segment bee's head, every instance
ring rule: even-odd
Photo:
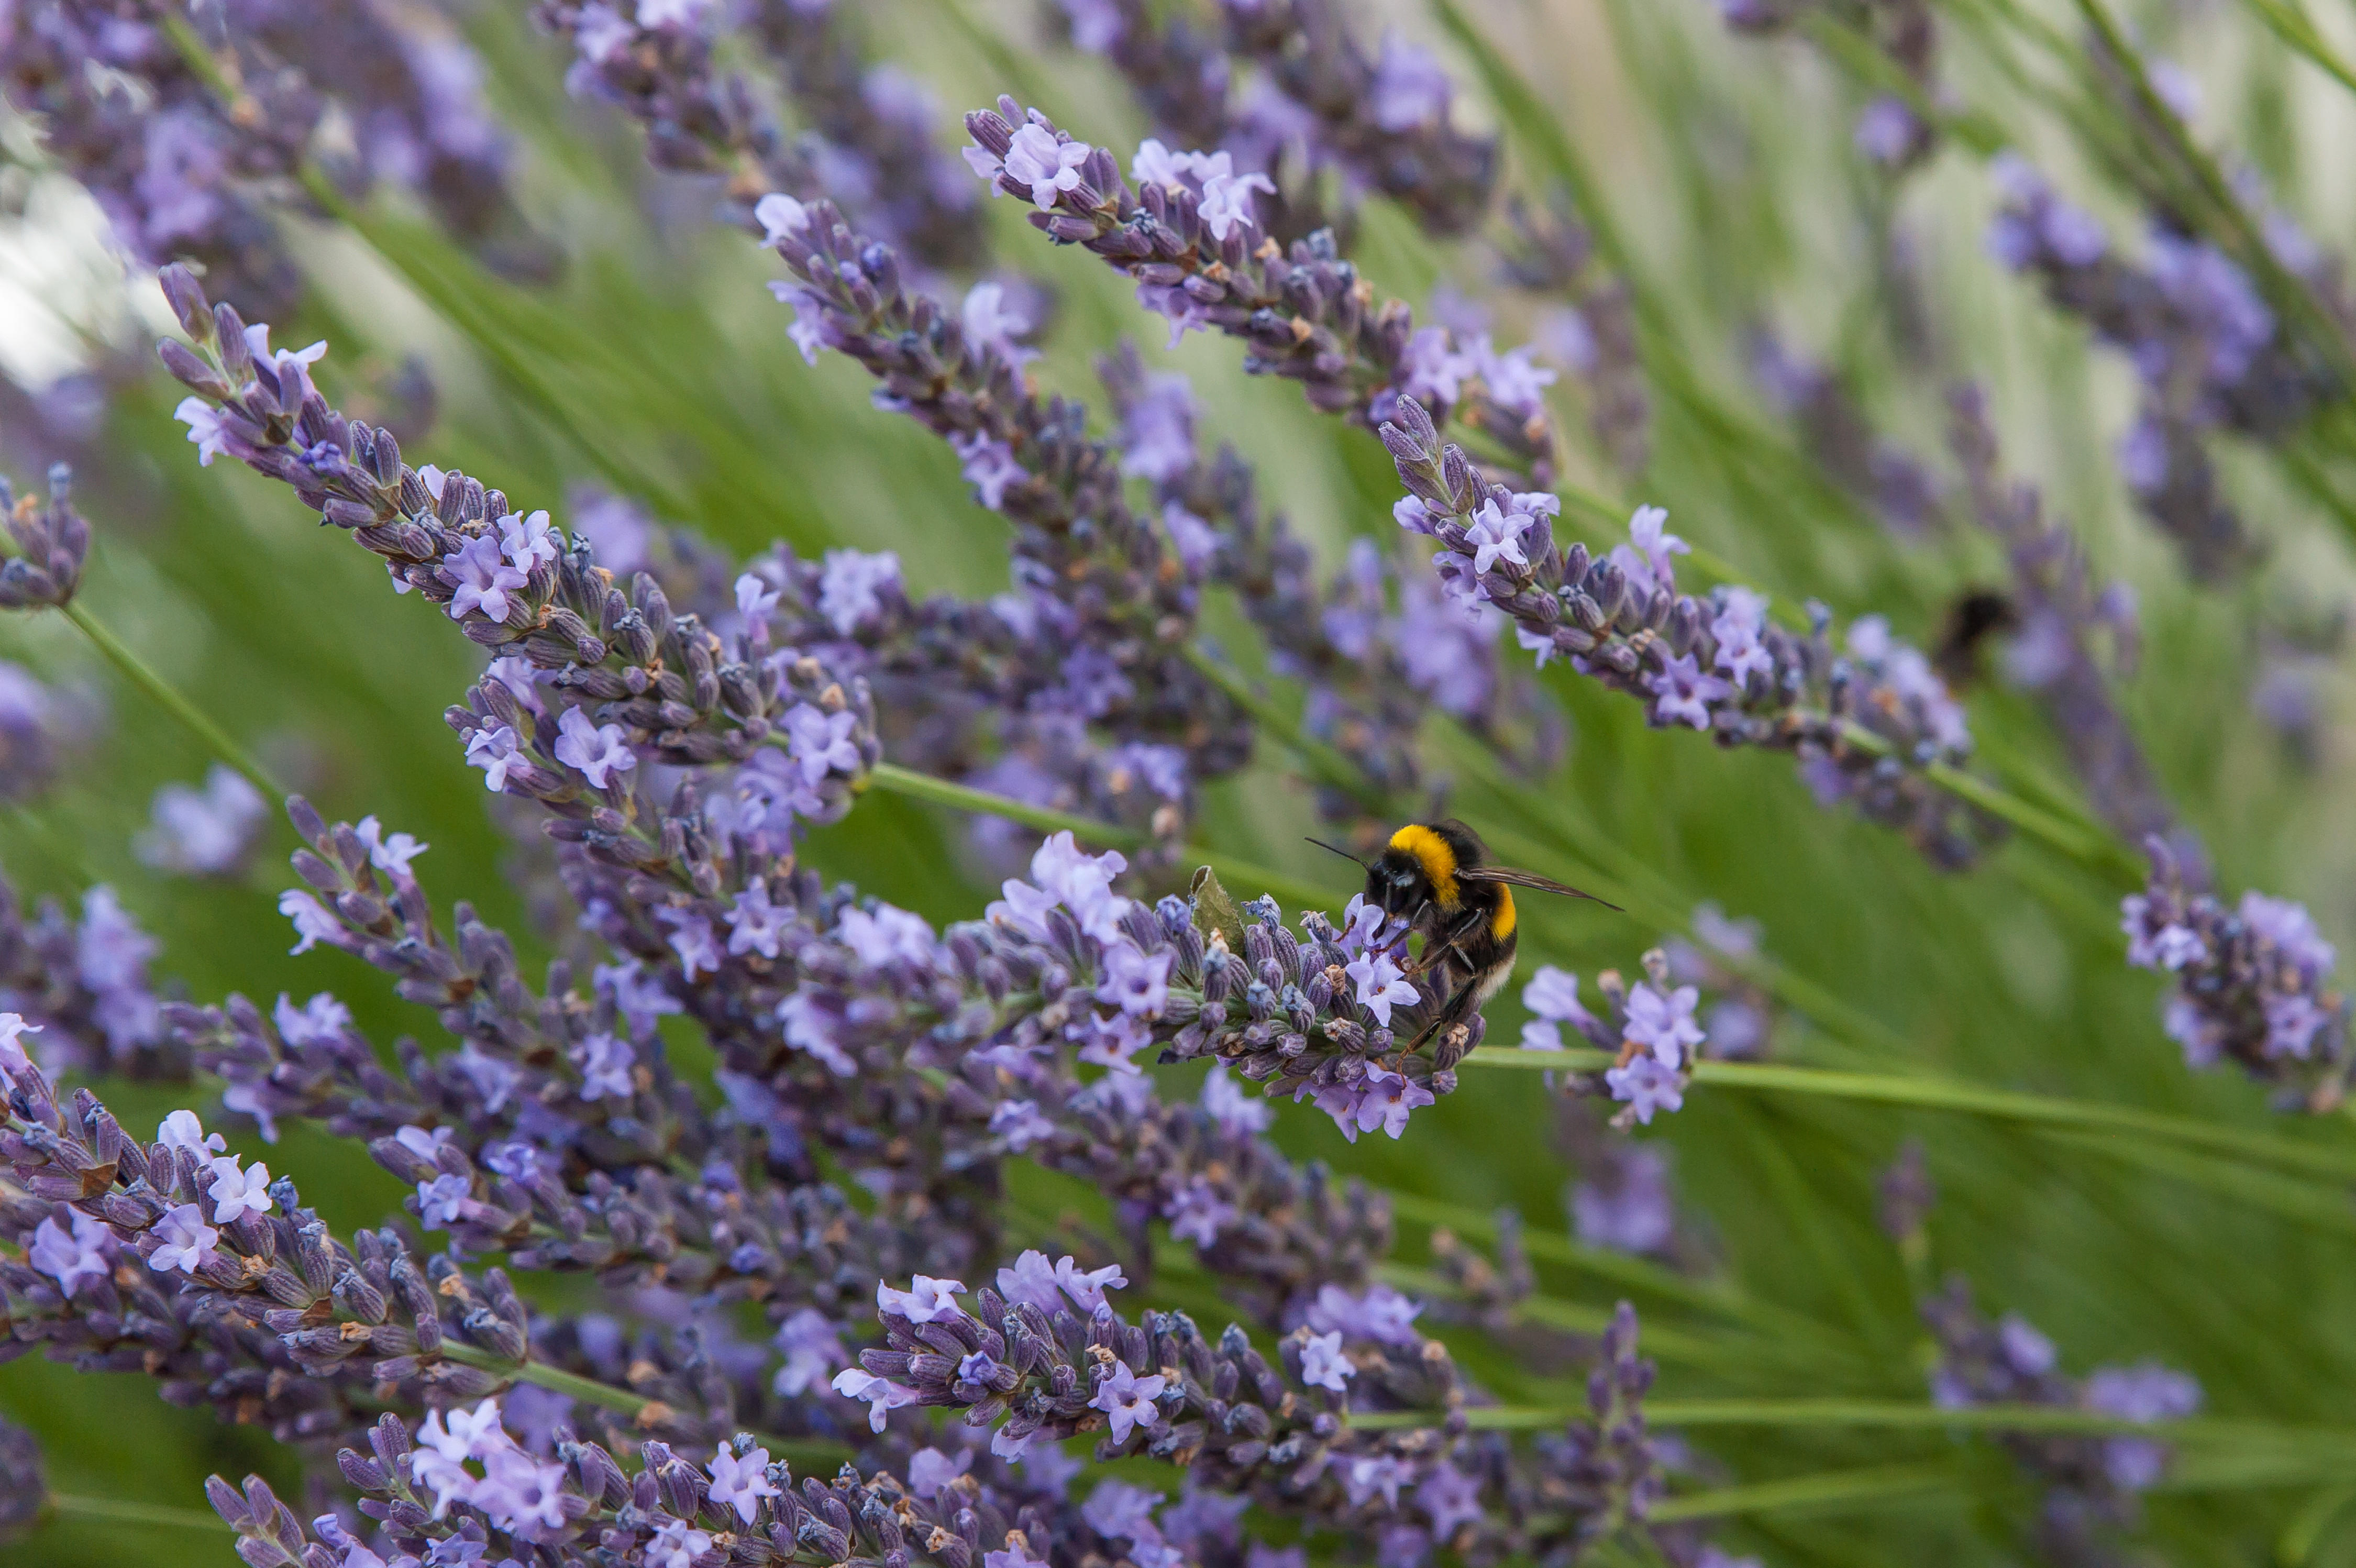
[[[1364,901],[1398,922],[1413,922],[1434,899],[1434,864],[1448,872],[1456,864],[1451,852],[1430,830],[1413,823],[1395,834],[1387,848],[1368,861],[1339,846],[1312,838],[1310,842],[1358,863],[1366,871]]]
[[[1366,865],[1365,899],[1398,920],[1413,920],[1431,896],[1431,883],[1417,855],[1403,848],[1388,848]]]

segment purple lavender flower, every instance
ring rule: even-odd
[[[1167,1384],[1167,1380],[1159,1374],[1140,1378],[1125,1364],[1116,1363],[1111,1371],[1098,1381],[1094,1396],[1087,1402],[1090,1408],[1105,1412],[1114,1444],[1125,1444],[1133,1429],[1152,1426],[1160,1422],[1160,1412],[1153,1403]]]
[[[2154,867],[2146,891],[2122,900],[2122,928],[2128,940],[2127,962],[2176,976],[2165,1012],[2166,1031],[2183,1047],[2188,1066],[2205,1069],[2230,1056],[2251,1075],[2279,1086],[2279,1103],[2321,1112],[2337,1106],[2345,1093],[2349,1068],[2347,1001],[2328,983],[2336,955],[2300,905],[2246,892],[2237,910],[2229,911],[2209,895],[2189,891],[2175,853],[2157,835],[2147,843]]]
[[[167,784],[158,789],[151,806],[152,826],[140,835],[134,847],[142,862],[160,870],[185,875],[229,876],[240,871],[267,815],[267,806],[259,790],[231,768],[217,762],[209,770],[202,789],[183,784]]]
[[[2279,325],[2243,269],[2211,246],[2163,224],[2155,227],[2144,266],[2116,255],[2096,220],[2060,198],[2045,179],[2016,155],[2005,155],[1990,170],[2006,201],[1990,231],[1989,248],[2007,267],[2035,275],[2057,307],[2086,318],[2099,338],[2128,356],[2143,385],[2143,409],[2119,452],[2122,468],[2147,515],[2176,542],[2196,578],[2239,569],[2254,557],[2241,520],[2221,496],[2206,444],[2209,433],[2222,427],[2266,443],[2282,441],[2324,392],[2322,381]]]
[[[2198,1413],[2203,1400],[2198,1380],[2151,1361],[2130,1368],[2098,1368],[2088,1375],[2083,1388],[2083,1399],[2087,1408],[2130,1421],[2153,1422],[2179,1419]],[[2111,1482],[2123,1491],[2133,1493],[2149,1489],[2163,1478],[2171,1455],[2166,1444],[2145,1438],[2114,1437],[2103,1444],[2103,1462]]]
[[[1085,245],[1137,281],[1141,304],[1173,321],[1173,336],[1196,327],[1246,338],[1248,370],[1301,380],[1313,405],[1372,425],[1387,416],[1429,354],[1409,355],[1416,338],[1410,313],[1395,302],[1376,311],[1370,290],[1339,261],[1331,234],[1321,232],[1286,251],[1269,245],[1255,215],[1239,199],[1252,177],[1233,175],[1226,154],[1174,154],[1156,142],[1134,166],[1141,185],[1132,194],[1112,156],[1067,137],[1042,114],[1004,98],[997,110],[968,115],[973,165],[1000,189],[1043,200],[1034,220],[1055,241]],[[1542,408],[1530,401],[1547,373],[1524,358],[1484,350],[1477,360],[1467,353],[1462,381],[1451,367],[1449,380],[1463,395],[1462,410],[1541,477],[1551,468],[1551,432]],[[1087,181],[1049,189],[1006,171],[1019,138],[1033,157],[1052,143],[1090,167]],[[1136,254],[1122,235],[1147,227],[1171,234],[1173,243]],[[1307,15],[1314,0],[1291,0],[1290,5],[1269,5],[1252,20]],[[1318,286],[1303,290],[1286,280],[1317,274]],[[1483,369],[1499,380],[1494,392],[1482,384]],[[1453,354],[1446,344],[1425,339],[1427,347]]]
[[[2134,661],[2135,638],[2132,601],[2119,584],[2099,588],[2068,529],[2046,521],[2035,489],[2005,481],[1997,467],[1997,448],[1981,392],[1966,385],[1950,392],[1950,445],[1965,474],[1976,516],[2005,546],[2012,566],[2012,608],[2023,629],[2010,650],[2007,666],[2013,679],[2036,693],[2065,746],[2094,808],[2114,828],[2136,840],[2181,831],[2114,692],[2114,679]],[[2109,667],[2098,659],[2098,650],[2108,650]]]
[[[1336,1331],[1304,1337],[1301,1343],[1301,1380],[1306,1386],[1325,1388],[1337,1392],[1345,1391],[1356,1369],[1344,1353],[1342,1334]]]
[[[1369,950],[1343,967],[1355,987],[1355,1000],[1373,1013],[1382,1026],[1388,1026],[1394,1005],[1413,1005],[1420,1000],[1420,993],[1415,985],[1404,978],[1400,967],[1385,954]]]
[[[2149,1362],[2132,1368],[2100,1368],[2082,1382],[2059,1371],[2059,1352],[2051,1341],[2015,1314],[1992,1326],[1973,1308],[1968,1283],[1957,1277],[1943,1294],[1922,1303],[1922,1314],[1940,1345],[1940,1360],[1933,1375],[1933,1399],[1952,1408],[1996,1402],[2087,1409],[2136,1422],[2159,1422],[2191,1414],[2201,1407],[2201,1392],[2196,1380]],[[2158,1439],[2129,1435],[2099,1438],[2020,1433],[2003,1435],[2003,1445],[2047,1488],[2038,1527],[2042,1546],[2069,1560],[2089,1561],[2106,1549],[2106,1539],[2134,1519],[2136,1495],[2163,1478],[2170,1451]]]
[[[1751,620],[1758,605],[1719,592],[1710,606],[1676,592],[1672,557],[1684,548],[1657,509],[1641,509],[1631,521],[1631,542],[1595,563],[1582,544],[1560,550],[1547,521],[1558,503],[1487,483],[1415,400],[1408,397],[1381,432],[1409,494],[1399,518],[1409,530],[1431,534],[1446,547],[1440,561],[1449,582],[1472,577],[1480,596],[1512,617],[1524,647],[1561,653],[1581,672],[1646,702],[1655,724],[1689,724],[1727,743],[1793,749],[1832,799],[1852,798],[1870,817],[1904,825],[1932,856],[1947,865],[1965,863],[1997,828],[1910,770],[1910,764],[1963,761],[1971,743],[1960,708],[1922,654],[1896,642],[1878,618],[1865,618],[1850,629],[1847,660],[1833,655],[1821,615],[1806,639]],[[1490,506],[1534,514],[1521,564],[1494,557],[1484,569],[1473,530]],[[1723,622],[1749,676],[1740,687],[1714,674]],[[1770,662],[1762,668],[1751,650],[1756,643]]]
[[[1583,1178],[1569,1189],[1569,1206],[1577,1237],[1589,1245],[1643,1255],[1667,1253],[1676,1237],[1676,1210],[1668,1178],[1667,1154],[1655,1144],[1612,1139],[1609,1158],[1594,1160]]]
[[[71,504],[72,471],[62,462],[49,467],[48,497],[17,497],[5,476],[0,476],[0,518],[16,549],[0,567],[0,608],[61,607],[71,601],[78,588],[90,544],[90,528]],[[0,80],[5,80],[5,53],[8,40],[0,38]]]
[[[112,1276],[112,1232],[102,1223],[76,1210],[68,1210],[66,1216],[71,1230],[60,1225],[56,1216],[44,1219],[35,1230],[26,1259],[32,1266],[56,1282],[59,1289],[70,1298],[83,1280],[102,1281]]]
[[[1630,1042],[1649,1048],[1664,1066],[1677,1067],[1691,1059],[1693,1050],[1703,1043],[1705,1036],[1694,1015],[1699,995],[1695,986],[1680,986],[1665,995],[1641,983],[1630,991],[1625,1006],[1624,1036]]]
[[[1540,966],[1524,988],[1522,998],[1525,1007],[1537,1016],[1524,1024],[1520,1044],[1525,1049],[1560,1050],[1566,1047],[1558,1026],[1567,1022],[1585,1034],[1600,1026],[1580,1000],[1578,977],[1551,964]]]
[[[38,1527],[50,1506],[48,1482],[39,1448],[32,1435],[16,1424],[0,1419],[0,1544],[14,1542]]]
[[[1665,1066],[1652,1055],[1638,1055],[1625,1064],[1606,1069],[1605,1079],[1614,1099],[1627,1102],[1636,1122],[1648,1125],[1657,1112],[1681,1110],[1684,1081],[1676,1069]]]

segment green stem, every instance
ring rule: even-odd
[[[1996,1120],[2144,1135],[2338,1180],[2356,1180],[2356,1153],[2303,1144],[2161,1112],[1994,1089],[1929,1077],[1911,1077],[1771,1064],[1704,1060],[1694,1068],[1695,1082],[1722,1088],[1794,1093],[1985,1116]],[[1612,1055],[1599,1050],[1542,1051],[1483,1047],[1466,1058],[1461,1066],[1531,1070],[1596,1070],[1612,1063]]]
[[[2356,1484],[2337,1483],[2319,1488],[2285,1526],[2276,1544],[2276,1562],[2283,1568],[2301,1568],[2312,1558],[2318,1545],[2334,1520],[2356,1499]]]
[[[1049,832],[1070,830],[1077,840],[1117,849],[1139,850],[1151,843],[1151,836],[1139,831],[1028,803],[887,763],[878,763],[870,774],[870,784],[890,792],[969,812],[999,816]],[[1336,901],[1329,889],[1237,858],[1192,844],[1178,846],[1182,863],[1211,865],[1239,885],[1257,886],[1300,908],[1325,908]]]
[[[1751,1301],[1726,1286],[1699,1283],[1640,1258],[1580,1244],[1565,1236],[1525,1228],[1519,1236],[1523,1248],[1532,1259],[1562,1264],[1623,1288],[1644,1291],[1669,1301],[1715,1314],[1765,1333],[1828,1337],[1833,1331],[1811,1319]],[[1412,1194],[1393,1191],[1387,1196],[1394,1217],[1493,1242],[1498,1233],[1495,1219],[1481,1211]]]
[[[1308,734],[1295,718],[1267,699],[1238,671],[1197,648],[1187,649],[1186,659],[1264,727],[1276,735],[1326,784],[1344,792],[1373,813],[1387,818],[1398,814],[1398,806],[1368,780],[1361,769],[1347,756],[1327,743]]]
[[[1758,1341],[1696,1334],[1647,1324],[1644,1340],[1648,1350],[1668,1364],[1736,1371],[1758,1366],[1763,1353]],[[1613,1314],[1609,1309],[1535,1294],[1521,1298],[1513,1307],[1515,1319],[1580,1336],[1595,1337],[1610,1326]],[[1462,1293],[1448,1280],[1432,1271],[1398,1264],[1377,1264],[1373,1271],[1377,1278],[1400,1289],[1426,1297],[1460,1298]]]
[[[2356,91],[2356,70],[2335,53],[2297,0],[2244,0],[2244,4],[2286,45],[2351,91]]]
[[[204,1510],[65,1494],[52,1494],[47,1500],[61,1518],[111,1523],[155,1526],[220,1532],[230,1529],[217,1514]]]
[[[1048,832],[1070,831],[1076,838],[1108,848],[1136,851],[1150,843],[1150,835],[1139,831],[1034,805],[884,762],[875,765],[870,776],[872,784],[887,791],[969,812],[999,816]]]
[[[2226,1418],[2141,1422],[2080,1408],[2019,1404],[1991,1404],[1950,1408],[1910,1402],[1847,1400],[1690,1400],[1648,1399],[1643,1408],[1649,1425],[1664,1428],[1740,1427],[2046,1434],[2091,1436],[2135,1435],[2234,1451],[2348,1457],[2356,1462],[2356,1430],[2295,1427]],[[1473,1407],[1462,1412],[1472,1429],[1500,1431],[1544,1430],[1592,1417],[1585,1403],[1558,1405]],[[1352,1413],[1348,1424],[1366,1431],[1410,1428],[1430,1423],[1431,1412],[1389,1411]]]
[[[80,602],[70,600],[61,607],[64,615],[78,627],[126,679],[149,695],[208,746],[221,760],[251,782],[269,799],[283,801],[290,792],[222,728],[166,682]]]
[[[2213,159],[2200,146],[2150,82],[2143,60],[2101,0],[2076,0],[2076,8],[2098,36],[2122,75],[2142,117],[2160,130],[2161,137],[2187,172],[2200,195],[2214,207],[2214,218],[2236,260],[2250,272],[2278,309],[2302,320],[2314,343],[2330,365],[2343,392],[2356,381],[2356,357],[2329,308],[2318,300],[2309,283],[2293,274],[2275,254]]]
[[[1645,1515],[1650,1521],[1664,1522],[1758,1512],[1846,1506],[1953,1488],[1958,1483],[1954,1466],[1941,1464],[1880,1466],[1716,1489],[1668,1498],[1653,1503]]]

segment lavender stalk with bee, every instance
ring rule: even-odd
[[[1460,1030],[1469,1034],[1469,1021],[1511,978],[1518,947],[1518,915],[1510,888],[1517,886],[1593,901],[1620,909],[1597,896],[1531,872],[1494,865],[1480,836],[1461,820],[1447,819],[1432,823],[1408,823],[1397,830],[1372,862],[1320,840],[1308,841],[1359,863],[1367,872],[1364,898],[1404,931],[1420,935],[1424,945],[1406,978],[1434,977],[1426,993],[1444,998],[1430,1020],[1405,1048],[1411,1051],[1436,1036],[1446,1058],[1461,1055]]]

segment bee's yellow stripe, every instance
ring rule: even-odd
[[[1517,916],[1514,899],[1509,887],[1498,885],[1496,889],[1500,901],[1492,921],[1492,935],[1501,941],[1512,936],[1517,925]]]
[[[1421,824],[1409,824],[1398,830],[1389,841],[1390,847],[1406,851],[1415,856],[1433,886],[1433,897],[1442,910],[1456,908],[1459,900],[1455,854],[1443,838]]]

